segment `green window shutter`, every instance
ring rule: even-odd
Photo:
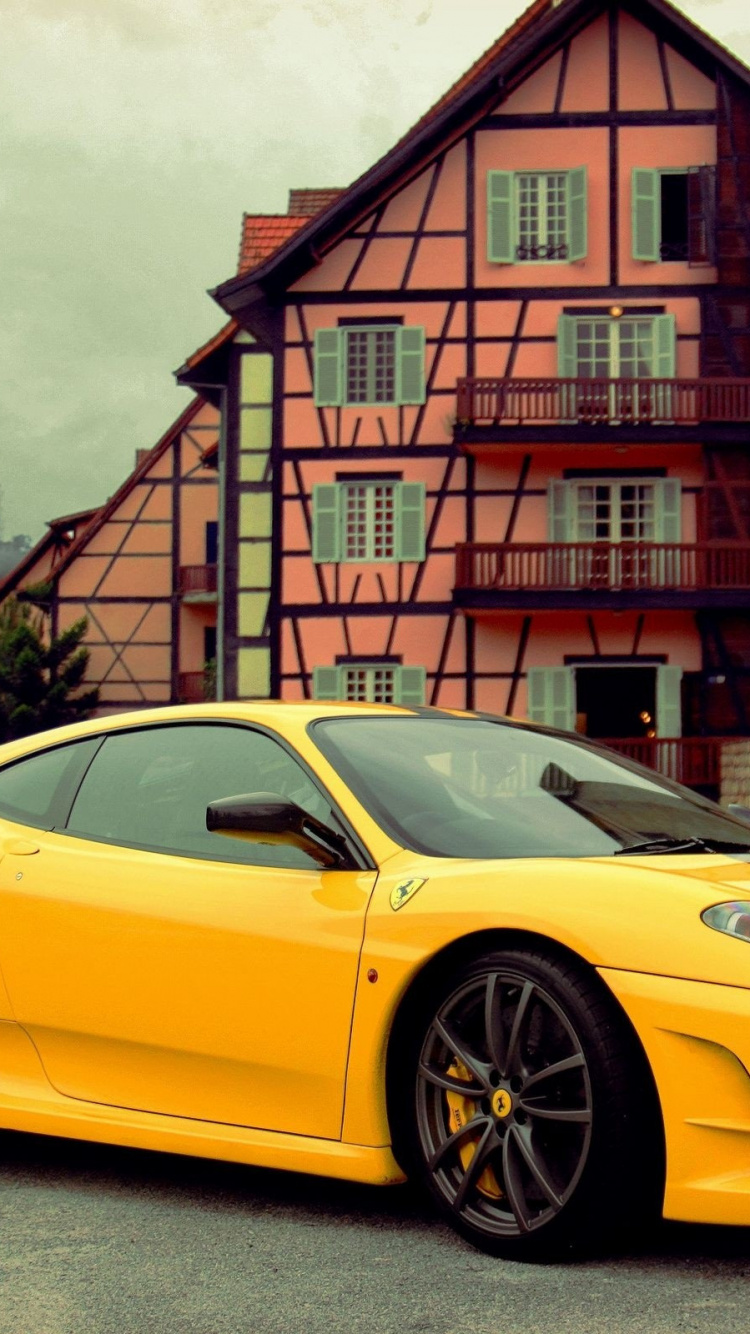
[[[557,347],[558,355],[558,373],[560,377],[576,377],[578,369],[577,354],[577,319],[573,316],[561,314],[558,318]]]
[[[660,215],[660,183],[658,170],[634,168],[632,172],[632,213],[633,257],[640,260],[657,261],[660,257],[661,224]]]
[[[344,331],[337,328],[317,330],[315,334],[314,373],[314,398],[316,406],[336,406],[342,403],[342,338]]]
[[[568,231],[568,256],[571,261],[580,260],[586,257],[587,251],[587,171],[585,167],[570,170],[567,177]]]
[[[512,263],[514,258],[514,242],[517,231],[514,214],[514,173],[507,171],[489,171],[488,176],[488,216],[487,225],[488,247],[488,259],[495,263]]]
[[[402,404],[422,404],[425,400],[425,330],[417,325],[397,328],[397,355],[399,366],[400,391],[397,400]]]
[[[681,539],[681,483],[679,479],[665,479],[654,483],[655,487],[655,527],[658,541],[668,543],[679,543]]]
[[[658,666],[656,670],[656,729],[658,737],[678,737],[682,735],[681,680],[682,678],[682,668],[674,666]]]
[[[550,542],[572,542],[575,538],[575,506],[576,492],[574,484],[564,481],[551,481],[548,488],[548,528]]]
[[[422,706],[425,701],[426,670],[422,667],[400,667],[396,670],[395,693],[396,697],[395,702],[405,707]]]
[[[396,489],[396,505],[397,559],[404,561],[422,561],[425,557],[425,484],[421,483],[399,483]]]
[[[675,315],[667,314],[654,317],[654,346],[655,350],[654,365],[654,375],[658,378],[675,378],[676,326]]]
[[[578,373],[577,342],[577,318],[562,314],[558,318],[557,344],[558,374],[561,378],[575,378]],[[559,416],[561,422],[577,420],[577,394],[575,385],[560,386]]]
[[[339,668],[328,666],[316,666],[313,671],[313,695],[316,700],[336,700],[340,698]]]
[[[340,559],[340,486],[335,484],[320,484],[313,486],[312,494],[313,500],[313,559],[314,563],[335,562]]]
[[[543,723],[564,730],[572,730],[575,722],[574,675],[573,669],[566,667],[557,668],[531,668],[527,674],[528,703],[527,710],[530,721]]]

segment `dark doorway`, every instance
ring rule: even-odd
[[[655,735],[656,701],[656,667],[640,667],[614,666],[598,668],[575,667],[576,691],[577,729],[589,736],[602,738],[643,737]]]

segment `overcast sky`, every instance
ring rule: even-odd
[[[0,98],[0,259],[3,295],[0,328],[0,538],[23,532],[37,539],[49,518],[103,502],[131,470],[136,448],[153,445],[190,398],[173,384],[172,371],[225,321],[206,290],[235,272],[242,212],[286,212],[288,187],[346,186],[379,157],[525,8],[525,0],[0,0],[3,40]],[[682,0],[682,10],[750,63],[750,15],[746,0]]]

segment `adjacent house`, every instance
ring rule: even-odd
[[[213,687],[213,671],[206,681],[206,666],[216,659],[218,492],[216,476],[218,416],[214,407],[197,397],[152,449],[139,451],[134,471],[102,508],[52,521],[47,534],[0,586],[0,600],[38,584],[47,584],[51,632],[56,634],[83,616],[88,620],[84,643],[90,655],[86,684],[99,686],[101,713],[183,699],[202,699]]]

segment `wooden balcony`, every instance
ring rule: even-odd
[[[700,544],[615,543],[591,543],[467,543],[456,546],[455,601],[464,607],[537,605],[561,608],[586,605],[622,608],[647,606],[686,607],[747,605],[750,586],[750,543]]]
[[[641,738],[606,739],[601,743],[662,775],[691,787],[711,789],[718,795],[721,779],[721,764],[722,748],[727,742],[738,738],[726,737]]]
[[[186,565],[180,567],[179,591],[183,601],[192,602],[216,602],[218,583],[218,568],[216,564],[204,564],[202,565]]]
[[[529,427],[543,432],[542,439],[589,440],[592,428],[617,429],[617,439],[645,440],[658,428],[657,440],[732,439],[746,437],[746,426],[750,419],[750,378],[665,379],[505,378],[461,378],[457,383],[456,441],[469,442],[529,438]]]

